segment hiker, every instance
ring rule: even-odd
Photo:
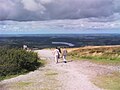
[[[58,55],[58,59],[60,59],[61,55],[61,51],[60,47],[57,47],[57,49],[58,49],[60,53]]]
[[[61,50],[59,46],[58,49],[61,54]]]
[[[23,45],[23,49],[26,50],[27,50],[28,46],[27,48],[27,45]]]
[[[67,55],[67,50],[65,49],[64,48],[62,54],[63,62],[66,63],[67,63],[66,57]]]
[[[60,53],[57,47],[56,48],[54,51],[54,54],[55,62],[58,63],[58,60],[60,56]]]

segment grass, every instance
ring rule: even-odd
[[[120,66],[120,45],[119,47],[117,46],[110,46],[112,47],[105,46],[93,47],[95,46],[89,48],[87,47],[80,48],[69,53],[69,56],[68,54],[69,59],[78,60],[87,60],[85,59],[92,61],[93,62],[105,64],[113,64],[111,65],[116,64],[114,65],[119,64]]]
[[[54,71],[48,70],[50,71],[48,71],[44,74],[47,76],[51,76],[58,75],[58,73]]]
[[[27,74],[27,72],[25,73],[20,73],[16,75],[12,75],[2,76],[0,77],[0,81],[7,79],[13,78],[18,76],[21,75]]]
[[[107,90],[120,90],[120,72],[115,72],[109,75],[105,75],[99,76],[92,80],[93,83],[99,87],[104,89]]]
[[[7,85],[8,88],[14,90],[26,90],[26,88],[31,86],[33,83],[34,82],[23,81],[19,81],[21,82],[12,83]]]
[[[33,83],[31,82],[20,82],[16,83],[17,86],[21,86],[21,87],[30,85],[31,84]]]
[[[44,60],[38,60],[38,62],[39,62],[41,67],[42,67],[46,64],[48,63]]]
[[[107,58],[105,58],[101,56],[102,57],[94,56],[83,56],[85,57],[77,56],[78,57],[69,55],[68,58],[68,59],[77,60],[87,60],[88,62],[88,60],[95,63],[102,64],[116,65],[120,65],[120,58],[112,58],[112,59],[105,57]]]

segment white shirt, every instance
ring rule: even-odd
[[[58,49],[55,49],[54,51],[54,55],[59,55],[60,53]]]

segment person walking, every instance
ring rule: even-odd
[[[59,50],[58,59],[62,58],[61,57],[61,48],[59,47],[56,48]]]
[[[60,53],[57,47],[56,48],[54,51],[54,54],[55,62],[58,63],[58,58],[59,60]]]
[[[63,49],[62,58],[63,58],[63,62],[66,63],[67,63],[66,57],[67,55],[67,50],[65,49]]]
[[[26,50],[28,49],[27,45],[23,45],[23,49]]]

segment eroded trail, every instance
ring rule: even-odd
[[[88,74],[87,76],[88,72],[87,74],[85,69],[82,69],[84,68],[79,65],[81,65],[79,61],[79,63],[72,61],[67,62],[69,63],[63,63],[61,59],[59,62],[61,63],[55,64],[53,56],[50,50],[45,50],[43,51],[39,51],[39,54],[43,56],[41,57],[47,58],[49,61],[50,62],[49,65],[52,69],[53,70],[57,72],[58,73],[57,75],[57,79],[62,86],[61,87],[62,89],[60,90],[102,90],[100,89],[90,82],[90,78]]]
[[[109,69],[111,68],[101,66],[96,64],[91,63],[87,61],[70,61],[67,63],[63,63],[61,59],[57,65],[54,61],[54,58],[52,52],[52,50],[37,50],[39,56],[43,59],[47,61],[47,63],[45,67],[41,67],[37,70],[33,72],[31,72],[25,75],[21,75],[17,77],[11,79],[5,80],[0,82],[0,90],[103,90],[96,86],[91,82],[91,78],[92,78],[99,74],[105,73],[109,73],[114,70]]]

